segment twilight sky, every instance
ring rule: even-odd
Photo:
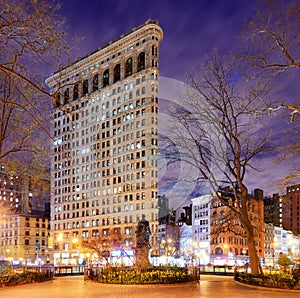
[[[159,66],[161,76],[172,78],[182,81],[186,80],[186,73],[191,67],[198,68],[206,54],[210,54],[215,48],[220,53],[226,53],[238,45],[238,36],[244,22],[253,16],[258,0],[187,0],[183,1],[173,0],[152,0],[148,1],[134,0],[112,0],[108,1],[98,0],[61,0],[62,6],[61,14],[67,18],[68,33],[75,35],[79,38],[78,44],[78,50],[74,51],[80,57],[84,56],[123,34],[140,25],[150,18],[158,20],[164,32],[164,38],[160,48],[160,62]],[[277,185],[278,179],[288,173],[289,164],[286,162],[274,170],[258,173],[249,178],[249,189],[261,188],[270,194],[274,192],[284,192],[284,189],[279,189]],[[273,161],[273,156],[260,160],[261,169],[269,169]],[[289,120],[285,119],[283,125]],[[184,191],[180,196],[186,195]]]
[[[84,56],[123,34],[129,31],[135,26],[140,25],[150,18],[158,20],[164,31],[164,38],[160,48],[160,75],[184,80],[186,71],[191,67],[199,65],[205,54],[209,54],[215,48],[224,52],[230,50],[235,43],[238,34],[245,19],[250,17],[254,12],[256,0],[190,0],[180,1],[152,0],[148,1],[134,0],[113,0],[109,1],[97,0],[61,0],[62,6],[61,13],[67,17],[67,23],[70,32],[83,40],[78,44],[80,57]]]

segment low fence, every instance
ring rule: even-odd
[[[10,266],[6,268],[13,274],[20,274],[29,272],[42,273],[46,273],[44,274],[54,277],[52,276],[57,276],[78,275],[83,275],[85,266],[70,266],[72,265],[64,266],[58,266],[49,265],[45,266]],[[0,269],[0,273],[1,275],[1,271]]]
[[[235,270],[234,266],[228,266],[210,265],[200,265],[199,268],[201,274],[205,274],[222,275],[226,275],[233,276],[235,271]]]
[[[86,266],[55,266],[54,269],[54,276],[60,276],[77,275],[84,275],[85,267]]]

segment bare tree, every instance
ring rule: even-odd
[[[112,250],[119,250],[123,253],[121,257],[126,256],[130,259],[133,264],[134,262],[131,255],[130,257],[126,251],[125,241],[126,240],[123,234],[121,233],[120,228],[111,229],[106,229],[106,235],[93,236],[85,239],[82,239],[81,244],[83,247],[93,251],[98,255],[99,260],[104,259],[107,266],[113,266],[117,264],[112,263],[111,256]]]
[[[63,26],[63,19],[58,15],[59,5],[45,1],[36,1],[32,0],[18,1],[2,0],[0,4],[0,76],[1,80],[0,93],[0,162],[10,164],[17,158],[22,161],[32,162],[37,154],[39,154],[47,148],[47,139],[50,135],[49,128],[49,109],[51,98],[44,84],[43,69],[49,71],[53,66],[58,67],[59,58],[66,59],[69,53],[68,41]],[[45,133],[41,137],[41,131]],[[28,159],[24,159],[25,154]]]
[[[274,73],[280,73],[288,70],[294,67],[298,68],[300,67],[298,46],[299,47],[299,33],[300,20],[300,5],[298,1],[293,1],[289,3],[285,1],[277,1],[263,0],[260,5],[253,20],[249,22],[242,35],[243,46],[246,61],[249,61],[250,65],[256,67],[258,72],[260,70],[260,75]]]
[[[170,158],[171,162],[179,160],[188,164],[197,171],[196,176],[186,177],[192,181],[203,182],[209,185],[212,193],[238,217],[246,233],[252,273],[263,273],[256,250],[255,240],[254,223],[249,215],[248,204],[248,190],[245,180],[249,171],[254,169],[252,162],[267,150],[267,138],[258,120],[258,111],[262,111],[262,103],[260,98],[265,97],[268,91],[268,87],[258,84],[240,82],[236,70],[236,65],[232,64],[226,59],[226,64],[215,54],[202,68],[198,80],[195,73],[190,74],[190,83],[193,89],[188,89],[182,100],[182,106],[177,106],[170,112],[174,120],[171,124],[170,134],[162,140],[163,152]],[[233,204],[224,198],[218,190],[220,186],[225,183],[233,190]]]
[[[297,84],[297,77],[300,67],[299,47],[300,33],[300,5],[299,1],[292,1],[288,3],[285,1],[279,1],[263,0],[260,4],[255,16],[247,25],[241,35],[242,46],[242,51],[240,57],[246,67],[246,73],[249,78],[254,77],[271,81],[274,89],[278,86],[282,86],[282,79],[289,81],[293,81]],[[279,110],[290,112],[291,123],[295,124],[295,120],[299,117],[300,110],[299,101],[299,94],[293,94],[297,98],[293,98],[287,93],[287,98],[280,98],[278,102],[274,102],[269,105],[269,111],[277,115]],[[285,144],[285,148],[282,149],[283,153],[277,161],[281,161],[285,159],[289,156],[296,156],[299,152],[299,139],[296,135],[291,144]],[[300,176],[299,169],[297,168],[291,170],[290,174],[284,179],[284,183]],[[291,127],[292,133],[296,130]]]

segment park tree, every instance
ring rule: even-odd
[[[50,136],[49,125],[49,109],[51,98],[44,83],[43,70],[49,72],[53,67],[57,68],[60,60],[66,60],[70,52],[64,28],[64,22],[58,13],[60,7],[56,2],[29,0],[22,1],[12,0],[2,0],[0,4],[0,77],[1,81],[0,96],[0,163],[5,164],[8,170],[24,172],[33,176],[41,171],[42,161],[46,161],[46,166],[50,167],[43,155],[49,150],[47,145]],[[34,173],[28,173],[29,168],[33,172],[35,167]],[[24,167],[24,163],[31,166]]]
[[[281,1],[262,0],[257,10],[255,16],[247,25],[241,33],[242,51],[239,56],[243,62],[245,67],[249,70],[248,77],[253,76],[261,78],[280,75],[287,73],[291,74],[295,70],[299,70],[300,66],[299,51],[300,27],[300,5],[299,1],[292,1],[288,3],[285,1]],[[287,106],[285,107],[299,112],[299,106],[291,107]]]
[[[99,261],[103,260],[108,267],[117,265],[123,262],[121,259],[114,260],[118,263],[115,263],[112,261],[111,254],[114,249],[120,251],[120,258],[125,256],[129,258],[133,264],[134,262],[133,258],[127,254],[126,248],[129,248],[125,244],[127,239],[123,233],[122,233],[120,228],[107,228],[102,235],[93,236],[86,238],[82,238],[80,244],[83,248],[94,253],[98,256]]]
[[[281,252],[279,255],[279,257],[277,261],[278,265],[279,265],[284,268],[282,269],[286,272],[288,267],[293,264],[292,260],[288,258],[288,256],[284,253]]]
[[[249,172],[254,170],[253,160],[264,154],[268,150],[267,141],[267,136],[259,119],[263,109],[263,105],[260,98],[265,98],[268,92],[268,86],[255,82],[246,82],[239,76],[236,63],[231,63],[229,58],[224,59],[215,54],[206,61],[199,70],[189,73],[189,88],[180,95],[182,103],[169,110],[172,120],[168,129],[169,134],[162,138],[162,149],[165,158],[172,162],[182,162],[188,164],[191,169],[191,175],[184,178],[197,185],[208,186],[213,196],[230,209],[239,220],[246,234],[252,274],[262,273],[261,267],[255,244],[255,235],[257,231],[249,213],[248,199],[249,193],[246,182],[246,176]],[[233,191],[231,200],[223,196],[219,189],[225,185]]]
[[[285,144],[281,151],[282,153],[277,161],[281,162],[288,157],[296,157],[300,153],[299,138],[297,133],[299,130],[299,115],[300,111],[299,100],[299,94],[291,94],[288,92],[278,95],[279,87],[281,87],[287,82],[297,84],[299,79],[300,63],[299,51],[300,29],[300,5],[299,1],[281,1],[262,0],[253,19],[247,24],[241,34],[242,50],[239,56],[245,67],[245,73],[248,79],[257,78],[268,81],[273,85],[273,98],[278,98],[268,105],[270,113],[275,116],[279,116],[281,112],[286,112],[289,114],[290,122],[289,132],[285,133],[293,136],[290,141],[285,140]],[[300,177],[300,169],[295,167],[284,180],[284,183],[294,179]],[[286,119],[286,115],[280,118]]]

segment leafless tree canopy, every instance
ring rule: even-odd
[[[268,141],[263,124],[260,120],[265,105],[261,99],[267,96],[269,89],[268,85],[262,84],[258,81],[243,81],[235,65],[231,63],[229,58],[223,58],[213,55],[198,72],[191,73],[189,80],[192,89],[188,89],[181,107],[176,107],[170,112],[174,120],[171,124],[170,135],[163,140],[166,155],[170,157],[172,161],[178,159],[189,164],[191,168],[196,168],[198,175],[189,178],[199,181],[204,181],[211,187],[211,191],[239,218],[246,231],[251,261],[252,272],[261,272],[260,266],[255,246],[254,235],[254,224],[250,219],[247,202],[248,194],[246,183],[246,176],[249,172],[254,170],[253,160],[268,151]],[[229,204],[218,191],[220,186],[224,183],[232,189],[234,204]]]
[[[31,156],[45,150],[45,138],[41,137],[41,130],[49,137],[49,108],[51,100],[44,84],[43,71],[51,69],[56,62],[55,68],[59,67],[57,63],[60,57],[67,58],[68,50],[66,36],[63,27],[63,21],[58,14],[59,5],[51,4],[46,1],[27,0],[23,1],[7,0],[2,0],[0,4],[0,81],[0,162],[11,160],[21,153],[24,162],[24,152],[29,152]]]
[[[254,67],[260,76],[283,72],[292,68],[300,68],[299,48],[300,32],[300,5],[299,1],[294,1],[288,4],[284,1],[276,1],[266,0],[261,2],[260,8],[257,11],[255,18],[248,24],[241,36],[244,50],[243,55],[245,61],[248,62],[250,67]]]
[[[282,79],[297,84],[299,75],[300,65],[299,47],[300,43],[300,5],[299,1],[292,1],[288,3],[285,1],[279,1],[263,0],[252,21],[248,23],[241,35],[242,47],[240,58],[245,67],[248,78],[258,77],[262,80],[270,80],[272,83],[275,97],[277,96],[276,91],[282,84]],[[296,159],[299,154],[299,139],[296,126],[299,122],[300,109],[299,104],[299,93],[291,96],[287,91],[287,94],[274,101],[268,107],[270,112],[274,115],[279,115],[279,112],[284,111],[290,113],[285,117],[290,117],[290,124],[289,131],[283,131],[282,133],[293,135],[292,142],[286,142],[281,151],[283,152],[277,161],[283,161],[293,155]],[[284,179],[283,184],[299,177],[299,169],[296,165],[295,168],[291,169],[289,175]]]

